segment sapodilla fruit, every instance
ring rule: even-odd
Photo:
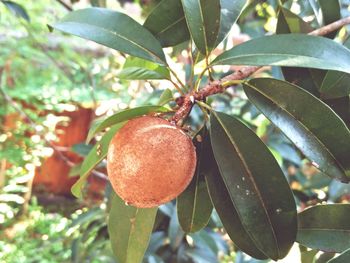
[[[169,123],[168,121],[158,117],[148,116],[144,116],[130,120],[116,133],[109,146],[107,158],[107,170],[110,181],[115,192],[128,204],[137,207],[144,208],[157,206],[165,203],[173,199],[183,192],[190,182],[194,175],[196,164],[196,152],[191,140],[181,129]]]

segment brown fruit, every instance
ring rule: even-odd
[[[158,117],[144,116],[129,121],[120,129],[112,140],[109,146],[107,158],[107,169],[109,178],[113,188],[118,195],[128,204],[141,208],[158,206],[172,200],[184,190],[190,182],[194,174],[196,165],[196,152],[191,140],[181,129],[172,125],[167,121]]]

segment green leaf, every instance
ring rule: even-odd
[[[158,64],[142,59],[134,57],[128,57],[125,62],[123,68],[117,75],[118,78],[123,79],[139,80],[154,79],[170,79],[170,73],[167,67]]]
[[[295,84],[299,86],[308,91],[316,96],[319,96],[319,86],[318,82],[321,83],[323,79],[325,72],[321,70],[302,68],[282,67],[282,71],[284,76],[286,80]],[[277,34],[294,33],[310,33],[313,29],[309,24],[302,20],[302,18],[285,8],[281,8],[278,17],[278,21],[276,31]]]
[[[102,8],[88,8],[71,12],[60,21],[52,26],[55,29],[87,39],[130,55],[152,61],[156,63],[166,65],[166,60],[160,44],[156,38],[146,29],[130,17],[122,13]]]
[[[276,33],[278,34],[299,33],[308,33],[310,32],[314,29],[300,17],[289,10],[285,8],[281,7],[279,12],[278,15],[278,20],[276,28]]]
[[[244,7],[247,1],[245,0],[220,0],[221,10],[219,31],[215,46],[219,44],[224,40],[231,29],[233,25],[237,20],[243,10]]]
[[[336,98],[340,97],[347,96],[350,94],[350,84],[349,86],[350,79],[350,75],[348,74],[336,71],[328,71],[323,80],[320,89],[320,91],[325,98]],[[350,48],[350,38],[348,38],[344,43],[344,47]]]
[[[215,46],[218,36],[220,25],[220,0],[182,0],[182,3],[186,19],[187,24],[192,38],[196,46],[200,51],[204,55],[208,56],[210,52]]]
[[[203,170],[211,199],[223,225],[230,238],[238,248],[254,258],[261,259],[266,259],[267,257],[258,249],[242,224],[238,213],[231,198],[228,190],[220,174],[211,148],[209,136],[207,136],[204,141],[203,162]]]
[[[295,240],[297,228],[297,224],[296,207],[294,202],[294,198],[284,175],[277,162],[269,150],[256,134],[242,123],[233,117],[220,112],[212,112],[210,119],[211,126],[210,130],[211,142],[215,158],[221,174],[224,183],[224,187],[222,191],[226,190],[232,203],[236,210],[240,221],[257,248],[270,258],[275,260],[283,258],[289,251]]]
[[[325,98],[339,98],[344,96],[348,96],[350,93],[350,75],[342,72],[336,71],[328,71],[326,74],[324,79],[320,88],[320,92],[322,93]]]
[[[156,106],[151,105],[147,106],[142,106],[130,109],[127,109],[119,112],[107,118],[101,122],[97,125],[90,128],[86,141],[88,143],[94,136],[97,133],[104,130],[104,129],[113,125],[139,116],[148,114],[156,112],[165,112],[170,111],[166,108],[161,106]]]
[[[190,37],[185,18],[181,2],[181,0],[162,0],[152,11],[147,18],[143,26],[149,30],[160,42],[163,47],[174,46],[183,42],[189,39]]]
[[[340,19],[341,17],[341,11],[340,4],[339,0],[318,0],[319,3],[323,18],[323,23],[326,25],[330,24]],[[336,36],[337,32],[336,31],[330,33],[326,35],[326,37],[333,38]]]
[[[12,13],[18,17],[20,17],[28,21],[29,23],[30,19],[30,18],[28,14],[25,9],[20,5],[12,1],[3,1],[5,0],[1,1]]]
[[[79,164],[75,164],[72,168],[71,166],[68,176],[71,177],[72,177],[80,175],[81,165],[81,163],[77,163]]]
[[[173,95],[171,90],[169,89],[167,89],[163,91],[159,99],[158,104],[158,105],[162,106],[166,105],[169,102],[173,100]]]
[[[213,207],[209,195],[203,172],[203,150],[204,152],[203,144],[195,140],[194,144],[195,144],[197,155],[197,163],[195,175],[190,184],[186,189],[177,199],[177,210],[179,222],[182,229],[187,233],[191,233],[199,231],[207,225],[209,221]]]
[[[100,141],[96,143],[89,153],[85,158],[81,165],[80,173],[80,177],[76,183],[71,187],[72,194],[78,198],[82,198],[82,189],[88,177],[91,172],[96,166],[98,164],[106,157],[108,150],[109,144],[115,134],[125,123],[119,123],[109,129],[101,139]]]
[[[318,252],[318,250],[311,250],[307,251],[300,251],[301,253],[301,263],[315,263],[316,258],[315,260],[316,255]]]
[[[346,96],[344,97],[324,100],[324,102],[328,105],[342,118],[349,129],[350,129],[350,96]]]
[[[306,91],[295,85],[283,81],[267,78],[256,78],[244,84],[244,90],[251,102],[275,125],[312,161],[315,166],[328,175],[344,182],[348,182],[350,178],[350,132],[343,121],[324,103]]]
[[[299,34],[282,34],[280,35],[266,36],[254,39],[243,43],[229,50],[224,52],[215,59],[211,64],[214,65],[253,65],[257,66],[270,65],[296,67],[305,67],[322,69],[335,70],[350,73],[350,50],[331,40],[322,37]]]
[[[335,258],[330,260],[330,261],[327,262],[330,263],[346,263],[350,262],[350,248],[348,249],[341,254]]]
[[[298,227],[297,242],[308,247],[328,252],[341,252],[350,247],[350,204],[334,204],[332,205],[318,205],[305,210],[298,215]]]
[[[141,263],[148,245],[151,235],[157,211],[157,208],[151,208],[143,209],[125,205],[125,204],[117,195],[113,194],[111,202],[111,208],[108,221],[108,230],[113,251],[116,256],[119,263]]]

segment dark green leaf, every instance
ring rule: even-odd
[[[117,75],[118,78],[123,79],[139,80],[156,79],[170,79],[170,73],[167,67],[139,58],[133,57],[129,57],[124,64],[123,68]]]
[[[220,0],[221,9],[220,24],[219,32],[218,37],[216,43],[216,45],[220,44],[226,37],[229,32],[241,13],[247,1],[245,0]]]
[[[349,96],[345,96],[345,97],[330,99],[324,99],[323,101],[333,109],[338,115],[340,117],[343,119],[348,128],[350,128],[350,98]]]
[[[150,105],[148,106],[142,106],[134,108],[121,111],[107,118],[97,125],[90,128],[86,141],[87,143],[92,139],[95,134],[99,132],[104,130],[104,129],[113,125],[139,116],[148,114],[156,112],[165,112],[170,111],[166,108],[161,106],[156,106]]]
[[[159,99],[158,105],[162,106],[167,104],[169,102],[173,100],[173,95],[171,90],[169,89],[167,89],[163,91]]]
[[[350,248],[348,249],[341,254],[335,258],[330,260],[330,261],[327,262],[330,263],[349,263],[350,261]]]
[[[119,123],[112,127],[106,133],[99,142],[97,142],[86,157],[81,165],[80,173],[80,177],[78,181],[72,186],[71,190],[74,196],[81,198],[82,196],[82,190],[83,186],[87,179],[90,173],[95,167],[99,163],[106,157],[108,151],[108,147],[111,140],[115,134],[125,123]]]
[[[85,157],[89,153],[93,146],[94,145],[88,144],[81,143],[77,144],[74,144],[71,148],[72,151],[83,157]]]
[[[196,46],[200,51],[204,55],[208,56],[210,52],[215,46],[218,36],[220,25],[220,0],[182,0],[182,3],[186,19],[187,24],[192,38]]]
[[[12,1],[1,1],[12,13],[18,17],[20,17],[28,21],[29,23],[30,19],[30,18],[25,9],[20,5]]]
[[[286,80],[295,84],[303,88],[316,96],[319,96],[319,86],[318,82],[322,82],[325,72],[320,70],[310,69],[304,68],[282,67],[282,71],[284,76]],[[294,33],[310,33],[313,29],[309,24],[302,20],[302,18],[285,8],[281,8],[278,16],[278,20],[276,32],[277,34]]]
[[[146,28],[160,41],[163,47],[174,46],[183,42],[189,39],[190,37],[185,18],[181,2],[181,0],[162,0],[152,11],[145,21],[144,26]]]
[[[197,154],[197,163],[195,175],[190,184],[187,188],[177,199],[177,209],[178,217],[180,225],[185,232],[190,233],[196,232],[198,231],[207,225],[210,218],[213,207],[210,199],[208,191],[203,172],[203,143],[195,141],[195,145]]]
[[[332,205],[318,205],[305,210],[298,215],[298,227],[297,242],[305,246],[315,249],[317,249],[328,252],[341,252],[350,247],[350,204],[334,204]]]
[[[318,0],[319,3],[323,18],[323,23],[326,25],[330,24],[340,19],[341,17],[341,13],[339,0]],[[326,36],[330,38],[334,38],[336,36],[337,32],[336,31],[328,34]]]
[[[117,258],[119,263],[141,263],[148,245],[151,235],[157,211],[157,208],[151,208],[143,209],[125,205],[125,204],[117,195],[113,194],[108,223],[108,230],[113,251]]]
[[[276,33],[278,34],[299,33],[308,33],[312,31],[313,29],[309,24],[302,20],[302,18],[285,8],[281,7],[278,16],[278,21],[276,29]]]
[[[350,75],[342,72],[334,71],[328,71],[324,79],[320,88],[320,92],[327,98],[337,98],[349,95],[350,93]]]
[[[283,81],[266,78],[254,79],[244,84],[244,89],[250,101],[273,123],[284,132],[295,145],[312,161],[315,166],[328,175],[344,182],[348,182],[350,177],[350,132],[343,121],[325,104],[314,96],[295,85]]]
[[[269,65],[298,67],[304,67],[335,70],[350,73],[350,51],[346,48],[335,42],[326,38],[299,34],[281,34],[283,35],[265,36],[251,40],[232,48],[218,56],[212,63],[212,65],[253,65],[258,66]]]
[[[204,157],[203,155],[205,170],[203,170],[207,183],[210,196],[216,210],[229,236],[236,246],[246,253],[255,258],[262,259],[268,258],[258,249],[249,235],[243,226],[235,207],[230,197],[229,193],[221,176],[210,145],[209,135],[204,142],[205,146]]]
[[[212,112],[210,119],[211,126],[210,131],[211,143],[216,161],[217,162],[224,185],[222,191],[226,190],[230,200],[237,211],[239,220],[256,247],[266,255],[275,260],[282,258],[287,254],[295,240],[297,224],[296,219],[296,209],[292,193],[281,169],[273,156],[269,150],[255,133],[235,118],[225,114],[217,112]]]
[[[320,87],[320,91],[323,95],[324,97],[329,98],[335,98],[344,96],[348,96],[350,93],[350,84],[349,86],[350,79],[350,75],[345,73],[334,71],[328,71],[324,78],[322,83]],[[350,48],[350,38],[348,38],[344,43],[344,47]]]
[[[166,60],[160,44],[156,38],[147,30],[130,17],[122,13],[101,8],[88,8],[71,12],[60,21],[52,26],[55,29],[81,37],[98,43],[133,56],[139,57],[160,64],[167,65]]]

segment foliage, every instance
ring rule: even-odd
[[[57,259],[78,262],[88,259],[94,260],[103,253],[105,262],[113,262],[112,249],[118,262],[218,262],[233,259],[237,262],[258,262],[247,256],[266,261],[285,258],[296,242],[300,244],[301,261],[312,262],[321,257],[334,257],[335,253],[343,253],[332,262],[340,262],[348,257],[350,224],[347,219],[349,211],[350,149],[349,89],[347,79],[350,73],[350,53],[347,26],[322,36],[306,35],[311,31],[348,15],[348,1],[227,1],[223,0],[199,1],[163,0],[151,10],[143,6],[147,13],[143,24],[121,11],[120,6],[107,9],[108,1],[91,1],[94,7],[73,11],[62,18],[50,21],[50,28],[91,40],[112,49],[116,58],[123,57],[124,64],[102,56],[93,63],[108,63],[101,74],[91,74],[94,70],[90,56],[81,56],[66,44],[60,43],[66,55],[48,53],[42,50],[34,62],[40,65],[47,65],[48,59],[68,64],[68,72],[54,62],[49,64],[45,84],[39,83],[32,68],[24,75],[14,76],[16,85],[29,83],[28,90],[3,88],[14,100],[24,101],[35,98],[35,107],[45,110],[48,104],[55,110],[59,110],[59,104],[94,103],[113,97],[126,104],[130,108],[119,112],[123,107],[111,107],[116,113],[96,122],[91,128],[86,143],[97,139],[81,166],[79,179],[71,191],[76,197],[84,197],[83,188],[89,174],[106,157],[108,142],[126,120],[145,114],[154,113],[161,114],[179,125],[186,125],[197,149],[198,160],[196,175],[187,190],[175,200],[158,208],[142,209],[128,206],[113,194],[106,193],[107,207],[93,208],[78,216],[67,228],[72,234],[70,252]],[[29,58],[12,62],[10,49],[5,49],[0,58],[5,62],[14,64],[9,72],[17,72]],[[103,76],[116,68],[121,70],[117,73],[119,89],[109,89],[110,82],[105,82]],[[252,40],[233,46],[234,34],[233,28]],[[144,89],[137,89],[130,95],[134,82],[151,89],[147,97]],[[39,52],[33,47],[37,40],[32,37],[26,44],[33,55]],[[49,95],[44,97],[41,90],[44,85],[54,87]],[[240,65],[256,66],[251,68],[252,78]],[[220,230],[233,241],[224,243]],[[26,18],[17,6],[16,14]],[[53,94],[57,95],[57,103],[51,102]]]

